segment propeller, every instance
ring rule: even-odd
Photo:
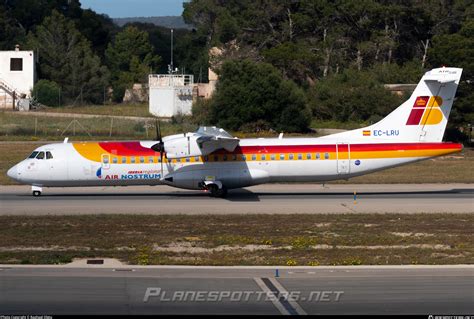
[[[155,120],[156,136],[156,140],[159,142],[150,147],[156,152],[158,152],[160,153],[161,173],[161,178],[163,178],[163,159],[164,147],[164,143],[162,139],[160,123],[158,119]]]

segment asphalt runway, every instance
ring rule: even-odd
[[[5,215],[13,214],[17,215],[26,214],[38,215],[51,214],[106,214],[119,213],[142,214],[221,214],[244,213],[360,213],[369,212],[390,213],[451,212],[455,213],[474,212],[474,184],[430,184],[344,185],[338,184],[325,186],[312,184],[268,184],[230,191],[226,199],[212,198],[205,192],[181,190],[164,186],[57,188],[44,189],[40,198],[32,197],[29,186],[0,186],[0,214]],[[358,195],[354,203],[354,190]]]
[[[0,314],[7,314],[226,314],[424,314],[474,314],[474,266],[466,266],[399,266],[297,267],[280,269],[276,278],[276,269],[271,267],[218,267],[134,266],[74,268],[66,266],[0,266]]]
[[[250,213],[276,214],[285,213],[403,213],[438,212],[469,213],[474,212],[474,184],[420,184],[348,185],[336,184],[332,185],[300,184],[268,184],[230,191],[226,199],[212,198],[204,191],[186,191],[164,186],[105,187],[61,188],[44,189],[41,197],[37,198],[33,197],[29,186],[0,186],[0,215],[14,215],[29,214],[33,215],[58,214],[111,214],[115,213],[146,214],[227,214]],[[357,199],[354,203],[354,190],[357,194]]]

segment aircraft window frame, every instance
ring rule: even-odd
[[[280,158],[279,156],[280,160],[285,160],[285,154],[280,154]]]
[[[118,162],[118,158],[116,157],[112,157],[112,162],[113,164],[117,164]]]
[[[321,158],[320,153],[316,153],[316,159],[319,160]]]
[[[257,157],[256,154],[252,154],[251,157],[252,161],[256,161]]]
[[[266,155],[264,154],[261,155],[261,160],[264,161],[266,161]]]
[[[326,159],[330,159],[328,158],[330,157],[328,152],[327,151],[324,155],[325,160]]]
[[[122,156],[121,161],[122,164],[125,164],[127,161],[126,157]]]
[[[274,161],[276,158],[275,154],[271,154],[270,156],[270,160]]]
[[[154,163],[154,157],[153,156],[149,156],[148,159],[148,163]]]
[[[142,163],[146,162],[145,161],[144,157],[142,156],[139,157],[139,162]]]
[[[302,160],[303,158],[302,154],[300,153],[298,153],[297,158],[298,160]]]
[[[290,154],[289,155],[289,160],[293,160],[294,158],[294,154],[292,153]]]
[[[245,154],[242,154],[242,160],[245,161],[246,161],[247,157]]]
[[[107,155],[107,154],[103,154],[105,155],[102,155],[102,163],[105,164],[110,164],[110,156]]]
[[[312,157],[311,153],[307,153],[306,155],[306,159],[309,160],[313,159],[312,158]]]
[[[39,151],[34,151],[29,155],[28,159],[32,159],[36,158],[37,154],[38,156]]]
[[[47,160],[52,159],[53,159],[53,156],[51,152],[50,151],[46,151],[46,158]]]
[[[134,156],[133,155],[130,159],[130,163],[133,164],[137,163],[136,162],[136,157]]]
[[[45,152],[43,151],[39,151],[36,157],[36,159],[42,160],[45,159]]]

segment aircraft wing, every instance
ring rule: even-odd
[[[203,155],[207,155],[218,149],[224,149],[231,152],[236,148],[240,141],[238,138],[234,137],[221,128],[211,127],[200,127],[196,133],[197,137],[196,141]]]

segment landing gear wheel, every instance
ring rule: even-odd
[[[207,188],[210,193],[211,198],[212,197],[225,198],[227,195],[227,189],[224,185],[220,190],[217,185],[213,184],[212,184],[207,187]]]
[[[33,190],[32,195],[35,197],[39,197],[41,195],[41,191],[36,191],[38,190],[34,191]]]

